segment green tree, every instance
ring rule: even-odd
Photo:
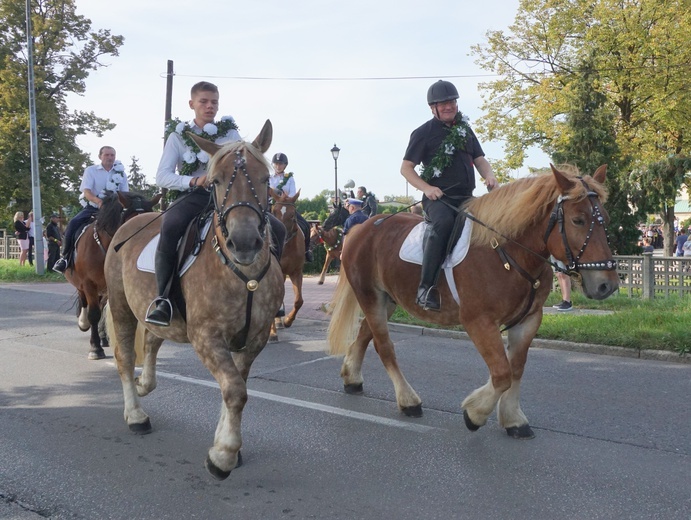
[[[149,184],[146,180],[146,178],[141,170],[138,160],[136,156],[132,156],[127,176],[128,185],[131,191],[136,191],[145,195],[151,198],[158,193],[158,189],[156,185]]]
[[[106,30],[92,31],[90,20],[76,13],[74,0],[32,0],[31,5],[39,165],[43,210],[44,214],[59,208],[77,204],[79,180],[90,157],[76,145],[76,137],[91,132],[101,135],[115,126],[106,119],[99,118],[92,112],[68,111],[66,100],[68,94],[84,95],[85,80],[91,72],[104,65],[99,61],[105,56],[117,56],[124,39]],[[31,174],[28,97],[28,72],[25,24],[27,3],[23,0],[1,0],[0,5],[0,216],[8,218],[13,208],[31,208]]]
[[[609,185],[612,201],[622,206],[635,184],[627,184],[629,174],[671,156],[688,156],[688,136],[691,129],[691,101],[688,71],[691,66],[691,46],[687,44],[691,26],[691,11],[686,0],[602,0],[598,2],[583,0],[522,0],[515,20],[508,32],[492,31],[487,34],[487,43],[472,48],[480,66],[497,74],[501,78],[483,85],[487,116],[477,126],[478,133],[488,139],[504,139],[507,157],[503,167],[513,169],[523,166],[526,149],[534,144],[548,153],[569,149],[569,140],[578,138],[567,115],[574,114],[573,103],[579,82],[590,68],[598,74],[589,74],[590,90],[602,97],[599,112],[608,116],[601,130],[612,133],[617,147],[607,161],[614,164],[618,183]],[[615,228],[629,226],[628,222],[612,221]],[[639,189],[649,192],[655,188],[650,185],[638,185]],[[568,162],[579,160],[573,156]]]

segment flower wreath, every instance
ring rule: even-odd
[[[467,143],[467,139],[470,129],[468,117],[459,111],[456,115],[453,123],[449,129],[447,134],[429,163],[423,166],[421,170],[420,176],[423,180],[428,181],[433,177],[438,177],[452,164],[454,153],[458,150],[463,150]]]
[[[288,181],[289,179],[293,177],[294,173],[292,172],[286,172],[288,173],[284,173],[283,179],[281,181],[277,186],[275,191],[280,192],[281,192]]]
[[[113,165],[113,167],[109,173],[109,178],[104,189],[98,194],[98,198],[104,199],[108,190],[114,192],[119,191],[121,183],[124,181],[124,174],[125,168],[120,160],[116,160]],[[80,204],[85,208],[89,203],[82,194],[79,200]]]
[[[183,122],[176,118],[167,123],[165,134],[166,139],[171,133],[177,133],[189,149],[183,155],[183,168],[178,170],[178,175],[191,175],[200,168],[208,163],[210,158],[208,154],[199,148],[198,146],[186,132],[193,132],[188,122]],[[232,116],[223,116],[219,122],[205,124],[201,132],[198,136],[214,143],[218,138],[226,136],[232,130],[237,130],[238,128]]]

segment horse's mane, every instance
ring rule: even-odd
[[[520,179],[496,189],[481,197],[470,200],[465,209],[475,217],[508,238],[514,239],[541,220],[551,211],[557,198],[561,193],[553,173],[549,171],[541,171],[531,176]],[[580,200],[588,196],[588,190],[580,180],[586,182],[589,189],[596,193],[603,203],[606,199],[606,189],[589,175],[579,177],[576,167],[560,165],[557,169],[567,177],[575,181],[572,188],[564,195],[576,200]],[[471,245],[486,245],[494,237],[501,243],[506,241],[496,233],[481,225],[475,224],[473,228]]]
[[[123,207],[119,200],[117,191],[108,191],[98,212],[95,226],[97,231],[104,231],[112,235],[121,223]],[[140,201],[147,201],[148,197],[141,193],[132,191],[120,192],[120,195],[131,201],[139,200]]]
[[[216,177],[217,164],[228,155],[242,150],[247,151],[264,166],[269,169],[269,164],[263,153],[250,143],[243,141],[237,141],[225,144],[214,154],[209,162],[208,171],[208,180],[213,181]]]

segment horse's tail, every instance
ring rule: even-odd
[[[109,303],[107,301],[102,311],[105,318],[105,322],[106,332],[110,346],[113,348],[113,352],[115,352],[117,347],[117,338],[115,334],[115,328],[112,314]]]
[[[329,351],[330,355],[343,355],[356,338],[361,310],[352,287],[346,277],[342,270],[330,306],[330,311],[332,315],[327,332]]]

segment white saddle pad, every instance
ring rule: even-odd
[[[473,222],[467,218],[461,235],[453,250],[447,257],[442,264],[442,268],[444,272],[449,288],[456,303],[460,305],[460,300],[453,279],[452,269],[464,259],[468,252]],[[422,246],[425,230],[428,225],[426,222],[422,222],[413,228],[404,241],[399,252],[399,257],[404,261],[417,264],[422,266],[423,253]]]
[[[137,269],[146,272],[155,273],[155,254],[160,236],[160,234],[156,234],[142,250],[137,260]],[[189,269],[196,259],[196,256],[192,255],[188,255],[183,264],[179,272],[179,276],[181,276]],[[202,232],[202,241],[206,238],[212,221],[208,218]]]

